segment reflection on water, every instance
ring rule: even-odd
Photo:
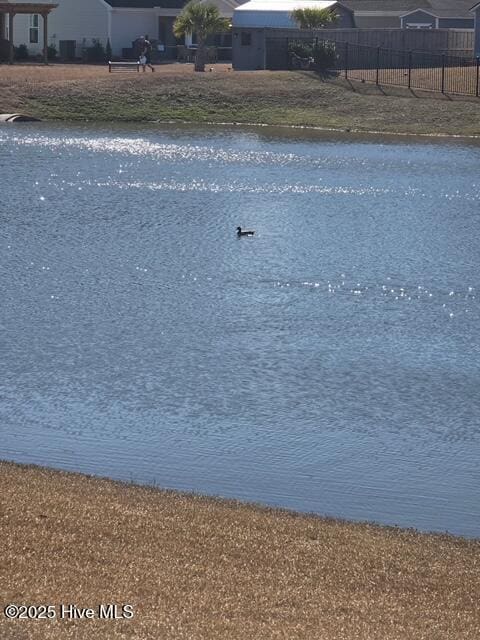
[[[1,306],[0,457],[270,503],[309,511],[479,536],[480,440],[478,250],[480,238],[479,146],[462,144],[348,140],[290,134],[287,139],[261,131],[178,128],[86,131],[82,128],[26,125],[0,128],[0,226]],[[256,228],[255,238],[236,238],[236,225]]]

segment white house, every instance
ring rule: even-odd
[[[160,57],[176,58],[176,46],[183,43],[173,36],[172,27],[174,21],[187,0],[51,0],[59,6],[49,16],[49,44],[53,44],[64,57],[80,58],[83,50],[98,41],[105,47],[109,40],[114,56],[119,56],[131,54],[132,42],[141,36],[148,35],[154,43]],[[31,54],[40,53],[43,49],[43,34],[39,14],[15,16],[14,45],[26,44]],[[224,17],[232,17],[234,8],[243,0],[213,0]],[[4,37],[8,39],[8,20],[2,19],[2,6],[8,3],[0,1],[0,38],[2,38],[1,25],[4,25]]]
[[[48,22],[51,11],[57,8],[57,4],[52,3],[48,0],[38,0],[34,2],[21,2],[17,0],[0,0],[0,59],[6,59],[13,62],[14,45],[26,43],[22,40],[24,34],[28,35],[28,41],[35,43],[36,53],[41,53],[46,63],[47,60],[47,45],[49,36],[48,29]]]

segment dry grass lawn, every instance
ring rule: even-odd
[[[107,66],[69,65],[54,64],[46,67],[41,65],[0,65],[0,113],[20,112],[46,119],[93,121],[161,121],[180,120],[194,122],[228,122],[315,126],[328,128],[415,134],[480,135],[480,100],[473,98],[461,98],[426,92],[412,92],[403,87],[377,87],[373,84],[335,79],[326,80],[309,71],[269,71],[235,72],[226,64],[212,65],[212,72],[194,73],[192,64],[158,65],[155,73],[108,73]]]
[[[32,467],[0,462],[0,543],[0,639],[5,640],[50,640],[183,639],[260,640],[265,639],[352,640],[477,640],[480,636],[480,542],[439,535],[424,535],[413,531],[349,523],[141,487]],[[7,620],[2,609],[9,602],[20,604],[53,604],[59,617],[61,603],[94,608],[101,603],[133,604],[135,616],[130,620]]]

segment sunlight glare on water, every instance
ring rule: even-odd
[[[341,138],[311,133],[181,127],[88,129],[41,124],[0,128],[0,196],[1,314],[0,457],[285,506],[325,514],[480,536],[479,328],[480,146],[464,143]],[[256,229],[254,238],[236,238],[237,225]]]

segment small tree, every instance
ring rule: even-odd
[[[112,60],[112,50],[111,45],[109,37],[107,40],[105,52],[107,62]]]
[[[291,63],[293,68],[315,68],[316,70],[324,72],[331,68],[334,68],[337,58],[335,43],[328,41],[311,43],[304,40],[299,40],[295,41],[290,41],[288,49],[291,56]],[[306,66],[301,66],[303,61]]]
[[[57,50],[55,44],[51,43],[47,48],[47,56],[48,60],[55,60],[57,55]]]
[[[335,67],[337,56],[335,42],[327,41],[316,43],[313,47],[313,56],[316,69],[324,72]]]
[[[106,58],[105,50],[100,40],[96,39],[92,39],[92,46],[86,49],[87,62],[94,63],[105,62]]]
[[[292,10],[291,15],[292,19],[296,22],[300,29],[308,29],[310,30],[323,28],[328,25],[337,20],[338,16],[335,12],[328,8],[308,8],[300,9]]]
[[[195,33],[197,37],[197,51],[195,59],[195,71],[204,71],[207,57],[206,42],[208,36],[228,31],[231,27],[230,21],[222,17],[218,9],[215,5],[199,0],[190,0],[184,7],[182,11],[176,19],[173,26],[174,35],[178,38]]]

